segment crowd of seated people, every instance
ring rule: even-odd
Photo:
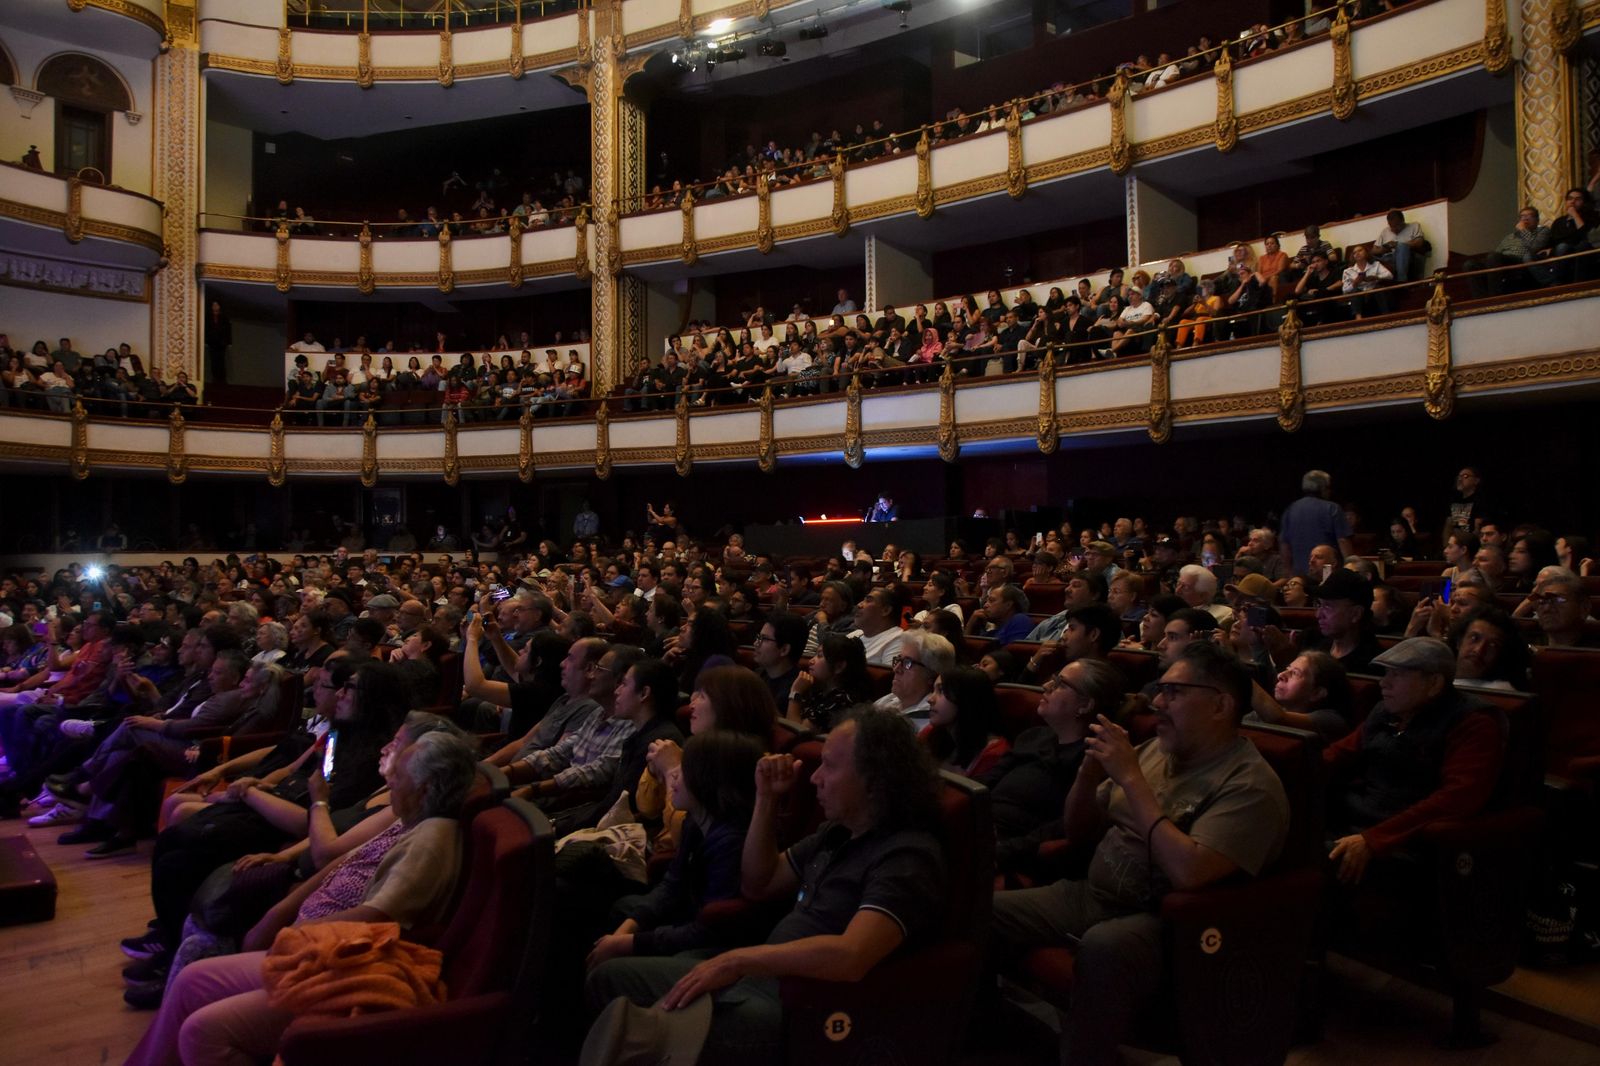
[[[37,340],[30,349],[13,348],[7,335],[0,332],[0,406],[68,414],[79,401],[91,412],[143,417],[164,417],[172,407],[198,405],[200,392],[182,369],[173,381],[166,381],[160,367],[148,373],[140,356],[125,342],[95,355],[81,355],[67,336],[59,339],[54,349],[45,340]]]
[[[1489,697],[1533,689],[1535,651],[1600,647],[1588,541],[1509,520],[1466,467],[1437,527],[1406,507],[1381,534],[1363,533],[1319,470],[1306,474],[1301,497],[1259,521],[1179,517],[1164,531],[1141,518],[999,535],[977,550],[957,541],[937,560],[887,544],[877,559],[850,542],[825,559],[788,559],[695,540],[667,506],[647,533],[532,541],[512,513],[489,541],[498,558],[400,552],[219,560],[0,579],[1,812],[58,828],[95,858],[128,853],[153,834],[150,927],[124,939],[128,1003],[160,1010],[132,1061],[267,1059],[295,1013],[262,994],[278,953],[318,922],[394,922],[402,934],[437,926],[460,864],[459,813],[479,756],[549,816],[563,840],[549,968],[557,1010],[541,1022],[579,1038],[585,1017],[619,998],[673,1008],[714,997],[707,1056],[777,1053],[784,1009],[772,977],[859,981],[884,959],[935,937],[948,863],[936,830],[936,767],[984,782],[993,793],[996,864],[993,964],[1050,944],[1075,944],[1078,978],[1062,1034],[1065,1062],[1110,1062],[1138,1012],[1168,980],[1158,909],[1164,895],[1260,877],[1280,859],[1291,816],[1284,786],[1240,726],[1285,725],[1322,738],[1331,777],[1327,907],[1371,884],[1390,886],[1408,845],[1434,823],[1483,811],[1497,790],[1508,742]],[[803,771],[786,738],[821,738],[820,764],[806,764],[822,825],[795,833],[780,816]],[[1059,838],[1095,851],[1086,880],[1059,879],[1043,845]],[[759,929],[705,921],[708,903],[770,904]],[[230,732],[237,740],[226,762],[196,742]],[[1375,706],[1357,702],[1356,683],[1381,687]]]
[[[378,422],[388,422],[384,404],[397,392],[438,392],[437,406],[453,407],[464,421],[516,420],[525,409],[540,417],[564,416],[589,395],[589,371],[577,348],[568,347],[564,359],[555,347],[545,347],[541,356],[525,330],[515,343],[503,333],[479,355],[450,352],[441,332],[431,351],[413,344],[409,353],[401,353],[391,341],[375,351],[362,335],[349,349],[336,337],[331,348],[325,347],[309,331],[287,349],[297,354],[286,386],[284,409],[292,421],[334,426],[363,424],[369,412]],[[570,341],[587,345],[587,330],[576,330]],[[555,334],[555,345],[566,346],[561,333]]]
[[[474,183],[463,178],[459,170],[452,170],[442,181],[438,200],[414,215],[402,206],[390,222],[372,223],[371,218],[317,219],[299,205],[291,207],[287,199],[280,199],[269,216],[258,221],[257,229],[274,234],[282,228],[292,236],[354,236],[354,228],[365,222],[372,225],[374,238],[403,239],[408,238],[437,239],[447,226],[453,237],[506,234],[514,217],[522,230],[535,230],[574,223],[582,206],[587,180],[576,167],[556,168],[546,177],[519,181],[525,191],[512,194],[513,180],[496,167]]]
[[[650,189],[628,208],[645,211],[678,208],[689,190],[700,202],[756,193],[758,180],[764,179],[772,190],[830,176],[830,164],[842,156],[847,166],[914,152],[923,131],[893,132],[879,119],[845,126],[814,130],[802,145],[781,145],[773,138],[762,144],[750,143],[731,153],[727,166],[713,177],[693,181],[670,173],[670,165],[657,166]],[[1301,43],[1329,30],[1329,11],[1323,9],[1308,19],[1291,21],[1275,28],[1259,22],[1231,36],[1202,36],[1180,56],[1140,54],[1109,71],[1071,86],[1059,81],[1044,90],[1020,100],[1022,121],[1060,113],[1106,100],[1119,73],[1128,76],[1130,93],[1140,94],[1196,76],[1209,76],[1222,50],[1228,50],[1235,62],[1258,58]],[[926,127],[931,146],[1004,128],[1010,106],[998,104],[970,111],[955,106]],[[1350,18],[1359,20],[1401,7],[1408,0],[1365,0],[1350,6]]]

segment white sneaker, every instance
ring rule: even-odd
[[[30,800],[27,805],[31,807],[37,807],[44,811],[59,803],[59,799],[45,786],[38,795]]]
[[[65,736],[71,739],[84,739],[92,736],[95,728],[95,723],[91,720],[66,719],[59,723],[59,730]]]
[[[32,827],[48,827],[68,825],[81,822],[85,816],[84,810],[60,802],[41,814],[28,819],[28,825]]]

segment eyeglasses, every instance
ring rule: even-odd
[[[1528,601],[1536,607],[1547,606],[1564,606],[1571,602],[1571,597],[1563,594],[1551,593],[1529,595]]]
[[[897,671],[903,668],[920,667],[931,670],[925,663],[908,656],[895,655],[891,660],[891,669]]]
[[[1198,683],[1172,682],[1156,682],[1154,686],[1158,695],[1163,697],[1170,701],[1180,695],[1184,690],[1195,689],[1206,689],[1220,694],[1223,690],[1215,686]]]
[[[759,633],[752,638],[752,644],[759,644],[764,642],[779,643],[774,636],[770,636],[763,633]]]
[[[1070,681],[1059,676],[1054,676],[1045,679],[1041,687],[1044,693],[1049,694],[1064,688],[1069,689],[1079,695],[1083,695],[1082,689]]]

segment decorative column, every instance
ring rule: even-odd
[[[1547,221],[1560,215],[1565,192],[1577,176],[1573,134],[1575,110],[1575,77],[1567,52],[1577,43],[1571,5],[1567,0],[1521,0],[1522,51],[1515,69],[1518,140],[1518,202],[1536,207]]]
[[[595,253],[591,291],[592,337],[591,355],[593,392],[597,397],[608,394],[622,375],[622,368],[642,347],[644,296],[643,283],[621,273],[621,250],[617,247],[620,210],[645,192],[644,113],[623,95],[627,78],[642,68],[645,56],[626,56],[622,23],[621,0],[597,0],[592,6],[579,12],[579,20],[593,20],[592,32],[580,35],[592,41],[586,63],[581,54],[579,67],[570,80],[587,90],[591,114],[592,157],[590,188],[594,227],[590,237]]]
[[[166,23],[170,37],[154,64],[155,128],[153,195],[164,204],[164,266],[153,277],[151,366],[161,368],[169,380],[184,369],[193,381],[203,384],[204,360],[200,358],[202,317],[196,272],[197,246],[196,222],[203,171],[200,137],[202,93],[194,3],[169,0],[166,6]]]

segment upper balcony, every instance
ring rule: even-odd
[[[63,177],[12,164],[0,164],[0,245],[15,253],[144,271],[154,270],[161,258],[163,205],[149,196],[96,183],[92,175]]]

